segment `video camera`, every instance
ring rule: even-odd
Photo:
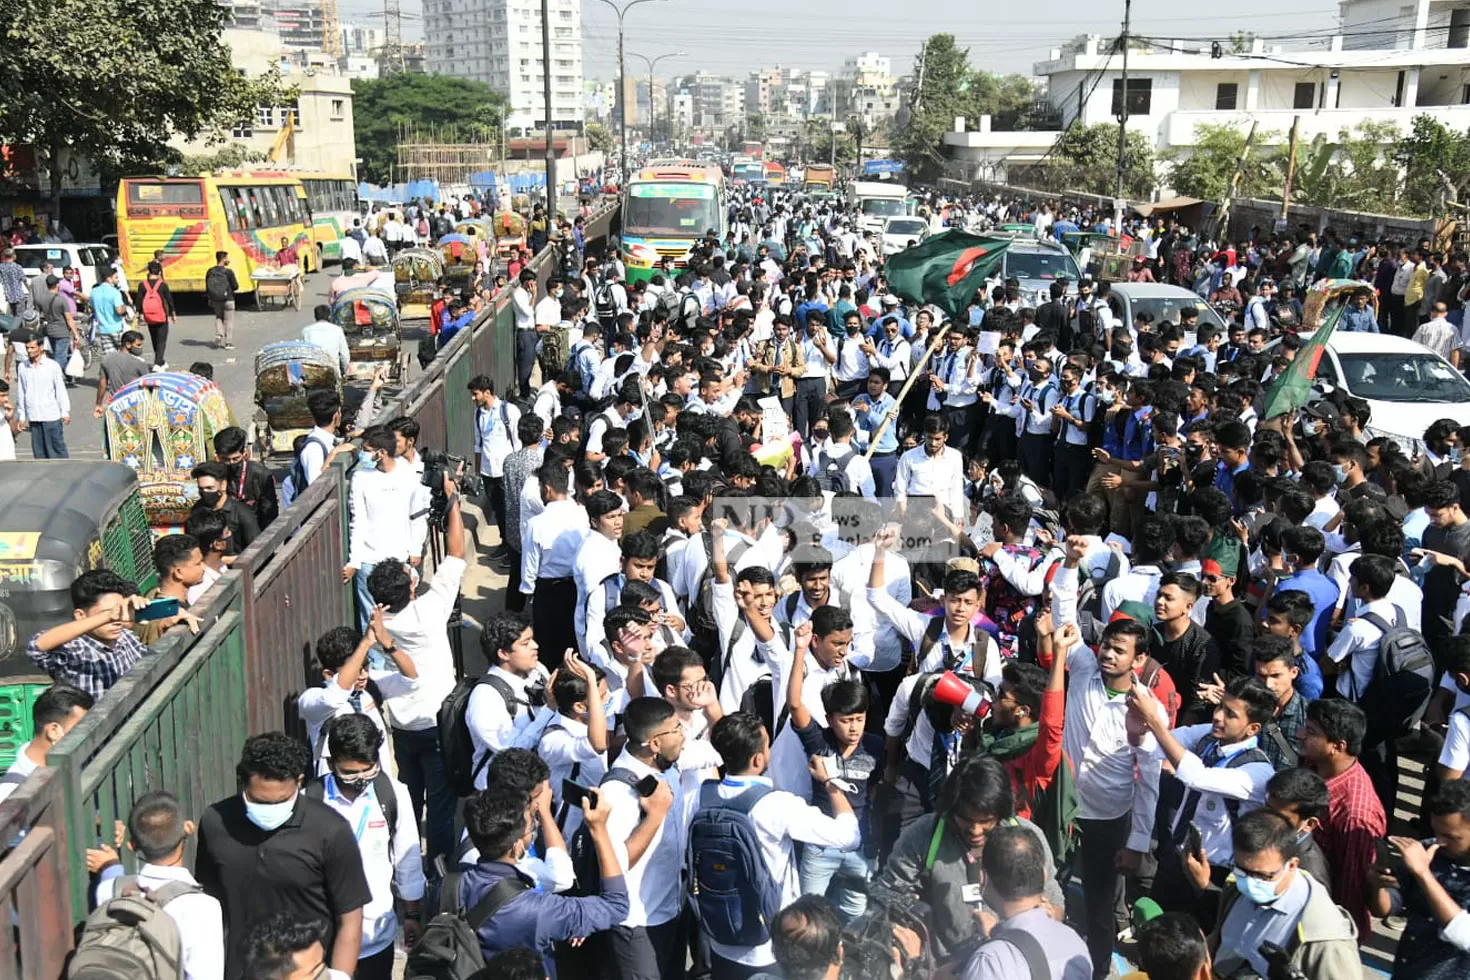
[[[444,489],[445,475],[450,476],[461,494],[477,496],[482,492],[479,477],[466,469],[465,458],[442,452],[422,449],[420,455],[424,462],[422,482],[431,492],[430,508],[427,519],[430,525],[442,529],[447,525],[449,499]]]
[[[870,880],[860,888],[868,894],[868,910],[843,928],[841,980],[930,980],[935,966],[929,947],[930,907],[909,892],[889,888]],[[894,932],[896,926],[911,930],[919,937],[922,947],[918,957],[902,955],[901,977],[895,975],[894,950],[899,948]],[[849,881],[849,887],[859,883]]]

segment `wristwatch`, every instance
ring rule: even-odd
[[[398,645],[389,643],[388,645],[382,647],[383,652],[390,655],[398,651]]]

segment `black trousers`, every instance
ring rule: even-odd
[[[945,406],[942,411],[949,424],[948,445],[967,455],[971,453],[977,415],[977,408],[974,404],[965,406]]]
[[[154,353],[153,365],[158,366],[163,365],[166,361],[165,354],[169,336],[169,323],[166,321],[160,324],[147,324]]]
[[[539,646],[539,658],[549,671],[559,668],[567,650],[576,646],[574,617],[570,613],[577,605],[577,589],[573,577],[552,579],[538,578],[533,594],[532,624],[533,634]]]
[[[1016,458],[1018,440],[1015,429],[1015,420],[1009,416],[992,413],[988,420],[980,451],[989,461],[992,469],[998,466],[1001,461]]]
[[[809,437],[812,422],[820,416],[825,404],[826,378],[797,378],[796,383],[792,415],[793,427],[805,439]]]
[[[677,918],[661,925],[637,927],[615,926],[608,933],[612,959],[619,980],[681,980],[685,975],[685,955],[688,949],[682,938],[682,921]]]
[[[394,961],[394,946],[390,944],[378,953],[359,959],[354,975],[355,980],[392,980]]]
[[[1052,460],[1053,438],[1051,434],[1037,434],[1026,432],[1020,436],[1018,453],[1023,473],[1040,486],[1050,486],[1052,477]]]
[[[486,494],[489,507],[500,535],[502,546],[506,539],[505,533],[506,505],[503,477],[499,478],[486,476],[485,480]]]
[[[1079,853],[1082,884],[1085,900],[1085,937],[1093,964],[1093,977],[1097,980],[1107,977],[1111,969],[1114,943],[1121,926],[1115,912],[1122,894],[1123,880],[1114,863],[1118,853],[1126,844],[1131,828],[1131,814],[1126,814],[1110,820],[1077,819],[1076,824],[1081,836]]]
[[[1053,487],[1059,502],[1064,502],[1072,496],[1081,493],[1085,488],[1091,468],[1091,449],[1086,443],[1078,445],[1069,443],[1062,439],[1056,442],[1053,471]]]
[[[522,552],[517,550],[510,550],[508,556],[509,560],[508,579],[506,595],[506,611],[517,612],[523,611],[525,604],[525,595],[520,591],[522,558]]]
[[[534,396],[531,386],[531,376],[535,364],[538,335],[534,329],[516,329],[516,376],[521,398],[530,398]]]
[[[866,391],[866,379],[858,379],[850,381],[838,381],[836,387],[836,394],[841,399],[849,401]]]

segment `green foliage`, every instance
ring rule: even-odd
[[[1116,189],[1118,126],[1114,122],[1089,126],[1074,126],[1065,132],[1047,164],[1045,178],[1051,186],[1068,188],[1095,194],[1112,195]],[[1148,199],[1156,183],[1152,144],[1144,134],[1130,130],[1126,138],[1124,192],[1125,197]]]
[[[835,136],[835,157],[834,152],[834,134],[830,121],[826,119],[810,118],[804,122],[800,136],[802,160],[821,163],[833,161],[838,165],[854,162],[856,158],[855,134],[852,120],[846,124],[845,131],[836,131]]]
[[[613,151],[615,144],[614,137],[607,127],[600,123],[588,121],[585,126],[585,132],[590,148],[595,151],[600,151],[604,153],[609,153]]]
[[[161,0],[143,4],[122,0],[18,0],[5,7],[7,76],[13,80],[0,94],[0,143],[34,143],[43,154],[52,155],[67,147],[79,148],[101,167],[115,173],[156,169],[179,155],[167,145],[174,135],[222,142],[231,127],[253,117],[256,105],[289,105],[295,95],[282,90],[278,73],[250,80],[233,69],[229,50],[220,42],[225,8],[213,0]],[[53,167],[52,195],[59,202],[61,176]]]
[[[894,154],[904,161],[910,180],[931,181],[941,175],[945,161],[941,147],[943,135],[951,129],[956,117],[963,117],[973,125],[982,114],[991,114],[996,130],[1026,128],[1030,123],[1030,113],[1038,92],[1034,82],[1020,75],[1000,76],[972,69],[968,60],[968,50],[958,48],[953,34],[934,34],[925,45],[922,58],[922,84],[905,122],[893,135]],[[920,77],[920,61],[916,60],[913,75]]]
[[[359,171],[363,180],[384,184],[391,181],[399,142],[408,129],[444,142],[479,141],[498,146],[503,98],[484,83],[436,74],[398,73],[375,79],[353,79],[353,113],[357,155],[363,159]]]
[[[268,160],[268,154],[261,152],[251,152],[241,143],[229,143],[213,153],[203,154],[185,154],[180,157],[176,170],[180,175],[188,175],[240,168],[244,165]]]
[[[1470,184],[1470,134],[1451,131],[1426,113],[1412,119],[1411,133],[1399,139],[1395,148],[1394,158],[1404,173],[1402,204],[1405,209],[1421,213],[1434,213],[1441,195],[1461,204]]]
[[[1197,124],[1194,146],[1186,150],[1172,150],[1163,155],[1169,166],[1169,182],[1176,194],[1214,201],[1222,199],[1245,150],[1247,133],[1244,128],[1228,124]],[[1257,131],[1250,155],[1246,156],[1238,191],[1243,196],[1257,196],[1269,192],[1275,171],[1272,165],[1274,150],[1268,146],[1275,138],[1275,133]]]

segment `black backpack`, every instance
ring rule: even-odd
[[[1432,654],[1422,634],[1407,627],[1402,610],[1395,609],[1395,621],[1392,625],[1376,613],[1366,613],[1359,617],[1383,632],[1372,678],[1365,691],[1357,692],[1354,678],[1352,691],[1368,718],[1368,731],[1364,742],[1365,748],[1376,746],[1407,733],[1422,717],[1433,692],[1435,667]]]
[[[600,895],[602,874],[600,864],[588,825],[585,820],[577,828],[567,846],[577,883],[568,891],[567,895],[584,897]],[[599,786],[612,782],[620,782],[636,791],[640,778],[631,770],[620,767],[610,768],[600,781]]]
[[[306,447],[314,443],[323,448],[324,458],[330,454],[333,447],[319,438],[308,437],[300,452],[296,453],[287,476],[283,481],[282,490],[282,506],[288,506],[306,490],[308,483],[303,457]]]
[[[714,616],[712,591],[713,583],[713,536],[710,529],[702,531],[700,537],[709,560],[698,587],[695,599],[689,607],[689,627],[694,633],[717,634],[717,627]],[[750,546],[741,540],[728,550],[726,556],[726,562],[733,580],[737,561]]]
[[[454,883],[451,910],[442,911],[427,923],[421,938],[409,953],[403,980],[469,980],[485,967],[485,962],[477,931],[510,901],[533,886],[516,874],[499,881],[474,907],[466,911],[458,906],[458,877]]]
[[[849,447],[848,452],[840,456],[831,456],[825,451],[820,453],[817,460],[817,470],[815,477],[822,490],[840,494],[849,493],[853,489],[845,467],[857,452]]]
[[[385,772],[379,771],[374,777],[371,783],[375,798],[387,824],[389,837],[389,855],[392,859],[392,842],[397,829],[398,802],[392,778]],[[315,776],[304,785],[304,792],[307,797],[319,801],[325,801],[325,776]]]
[[[513,720],[522,705],[510,687],[502,678],[489,674],[477,677],[461,679],[441,704],[437,717],[437,728],[442,759],[448,784],[460,798],[467,797],[475,792],[475,781],[479,773],[488,763],[493,753],[488,751],[478,759],[466,720],[466,714],[471,696],[477,687],[484,685],[492,687],[503,700]]]
[[[226,302],[234,299],[234,292],[230,284],[230,277],[229,272],[225,267],[217,265],[212,267],[207,271],[205,282],[207,299],[211,302]]]
[[[612,293],[613,281],[607,280],[597,287],[594,293],[594,311],[598,320],[603,322],[615,320],[618,314],[618,306],[614,294]]]

